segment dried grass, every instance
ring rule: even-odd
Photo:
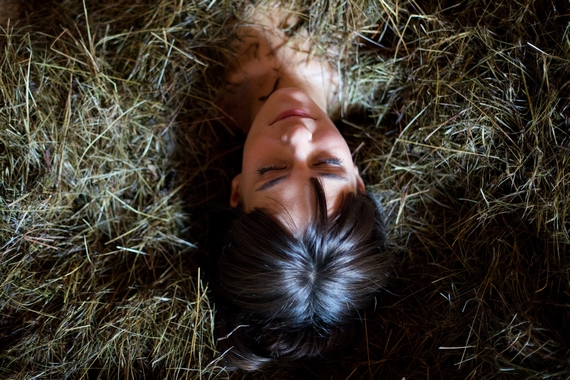
[[[215,307],[209,297],[201,241],[210,230],[205,213],[217,202],[224,204],[242,141],[221,123],[215,105],[233,25],[252,11],[245,2],[105,1],[56,0],[25,5],[26,17],[15,29],[0,32],[0,376],[4,378],[298,378],[303,374],[321,378],[565,378],[570,376],[570,264],[568,254],[570,239],[570,7],[566,1],[433,1],[338,1],[292,2],[287,6],[303,15],[316,43],[315,54],[327,54],[343,74],[344,132],[353,148],[370,190],[376,191],[386,206],[396,276],[378,300],[376,311],[363,315],[367,336],[360,351],[347,353],[346,361],[315,363],[292,372],[279,371],[248,375],[227,372],[218,365],[213,330]]]

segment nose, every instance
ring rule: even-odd
[[[301,165],[302,163],[306,163],[307,158],[311,155],[312,149],[312,142],[313,136],[306,126],[301,123],[298,123],[286,129],[284,133],[282,134],[281,139],[283,146],[289,153],[292,165],[298,170],[302,167],[306,169],[307,165]]]
[[[281,141],[293,145],[297,145],[301,144],[302,145],[311,142],[313,137],[311,132],[304,125],[300,124],[296,124],[286,130],[281,137]]]

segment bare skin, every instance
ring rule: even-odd
[[[234,45],[237,55],[232,60],[226,75],[226,88],[223,108],[240,129],[247,133],[255,117],[269,96],[278,89],[292,87],[300,89],[308,95],[326,112],[331,114],[338,85],[338,75],[328,62],[310,55],[312,42],[306,29],[298,30],[290,37],[286,31],[294,28],[300,21],[298,17],[286,12],[281,8],[272,8],[269,13],[256,11],[250,24],[239,27]]]
[[[281,27],[294,24],[295,18],[273,10],[269,15],[260,13],[252,20],[255,24],[242,27],[238,32],[239,39],[236,43],[238,56],[227,72],[227,95],[224,101],[224,110],[247,135],[245,145],[241,172],[232,182],[230,205],[234,207],[241,203],[247,212],[259,207],[272,213],[295,234],[302,233],[307,227],[315,211],[315,197],[310,178],[319,178],[325,192],[329,214],[335,209],[343,195],[352,192],[365,192],[364,184],[352,159],[350,149],[329,117],[338,83],[337,74],[328,63],[309,55],[311,42],[306,31],[290,40]]]

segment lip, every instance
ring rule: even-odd
[[[307,112],[301,109],[291,109],[283,112],[278,115],[276,119],[272,121],[269,125],[272,125],[284,119],[291,117],[312,118]]]

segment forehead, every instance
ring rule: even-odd
[[[317,207],[317,192],[310,180],[298,181],[294,182],[280,189],[276,189],[265,194],[261,193],[251,199],[245,200],[246,211],[250,211],[258,207],[271,214],[278,220],[288,229],[295,234],[301,233],[305,231],[315,216]],[[339,206],[344,196],[349,193],[355,191],[352,187],[350,183],[342,183],[325,179],[320,181],[324,191],[328,216],[332,215]]]

